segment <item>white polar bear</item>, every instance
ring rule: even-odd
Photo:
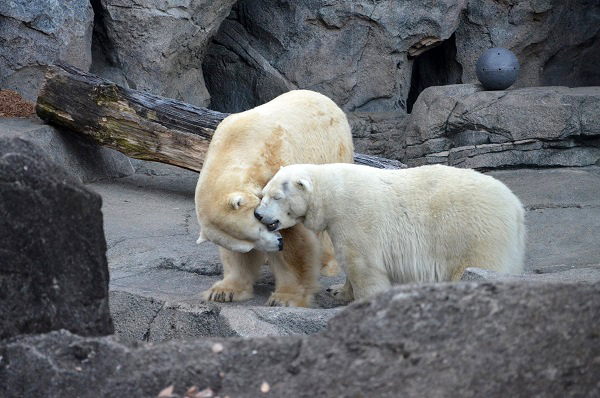
[[[318,273],[334,273],[337,267],[328,238],[323,233],[318,241],[316,235],[301,225],[276,233],[271,232],[255,218],[254,211],[259,204],[262,189],[281,166],[298,163],[332,163],[353,161],[353,145],[350,127],[343,111],[327,96],[308,90],[293,90],[250,110],[228,116],[218,126],[211,140],[196,187],[195,202],[196,213],[201,230],[198,243],[208,240],[220,246],[220,256],[223,267],[223,278],[202,294],[207,301],[242,301],[253,297],[253,285],[259,276],[261,267],[267,260],[275,275],[275,290],[268,300],[268,305],[293,306],[310,306],[314,293],[318,288]]]
[[[346,273],[346,285],[333,286],[330,290],[341,299],[361,299],[386,289],[395,283],[447,281],[460,279],[466,267],[476,267],[507,273],[522,273],[525,235],[523,206],[517,197],[500,181],[472,170],[439,165],[432,165],[400,170],[383,170],[360,165],[342,164],[316,165],[298,164],[281,168],[264,188],[261,203],[256,211],[257,217],[272,231],[288,228],[300,222],[313,231],[327,231],[331,238],[337,260]]]

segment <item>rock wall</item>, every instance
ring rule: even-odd
[[[291,88],[302,88],[316,90],[332,98],[346,111],[385,111],[404,110],[410,87],[412,63],[410,59],[451,36],[458,26],[461,13],[466,8],[466,0],[428,1],[345,1],[309,0],[272,2],[267,0],[240,0],[215,37],[203,65],[212,97],[211,108],[234,112],[258,105]]]
[[[126,86],[227,112],[237,112],[263,103],[283,92],[296,88],[314,89],[329,96],[348,112],[409,112],[420,92],[428,86],[475,82],[475,61],[485,49],[495,46],[507,47],[515,52],[521,64],[521,75],[515,87],[548,85],[581,86],[600,85],[600,3],[594,0],[530,0],[511,2],[491,0],[398,1],[302,0],[295,1],[241,0],[212,1],[208,0],[10,0],[0,4],[0,88],[16,89],[30,99],[35,99],[45,64],[65,61]]]
[[[112,80],[124,86],[203,106],[208,105],[210,96],[205,86],[201,65],[210,39],[216,32],[221,22],[228,14],[235,0],[216,1],[204,0],[184,0],[180,1],[162,0],[91,0],[95,10],[94,43],[94,61],[91,71],[101,76]]]
[[[405,1],[400,3],[393,1],[370,2],[313,0],[270,2],[263,0],[240,0],[215,37],[203,65],[212,99],[211,107],[219,111],[234,112],[263,103],[280,93],[296,87],[317,90],[331,97],[346,111],[409,111],[419,93],[427,86],[475,82],[475,62],[485,49],[496,46],[505,47],[515,52],[521,64],[521,75],[515,87],[550,85],[581,86],[600,85],[600,71],[596,66],[600,61],[600,2],[587,0],[530,0],[517,2],[461,0],[438,2]]]
[[[463,82],[476,81],[474,66],[477,59],[485,49],[493,47],[506,47],[515,53],[521,65],[520,76],[515,86],[521,87],[547,85],[552,86],[558,85],[571,87],[600,85],[600,70],[597,66],[600,62],[600,3],[595,0],[529,0],[516,2],[489,0],[470,0],[456,34],[457,60],[463,67]]]
[[[514,88],[536,86],[600,86],[600,2],[589,0],[526,0],[517,3],[493,0],[398,1],[302,0],[294,1],[242,0],[90,0],[37,1],[13,0],[0,4],[0,88],[12,88],[35,100],[45,64],[62,60],[126,86],[226,112],[238,112],[263,103],[288,90],[299,88],[316,90],[329,96],[350,115],[357,150],[414,164],[445,162],[450,164],[477,167],[589,165],[597,162],[596,134],[566,133],[558,124],[553,132],[522,134],[518,123],[497,124],[491,111],[502,113],[505,120],[509,111],[526,120],[523,110],[508,103],[517,97],[510,95],[495,104],[495,94],[474,96],[491,112],[478,111],[471,125],[459,121],[446,132],[455,136],[441,138],[443,132],[415,133],[415,129],[437,128],[426,124],[441,122],[427,119],[451,110],[423,106],[412,112],[423,91],[430,87],[475,82],[475,60],[488,47],[501,46],[513,50],[521,63],[521,75]],[[428,102],[444,102],[443,91],[428,91]],[[497,137],[509,134],[532,138],[535,142],[507,139],[503,141]],[[480,146],[474,153],[470,145],[490,144],[484,157]],[[564,97],[562,90],[553,88],[556,102]],[[564,134],[547,141],[541,134]],[[523,99],[526,112],[537,112]],[[416,113],[410,125],[405,114]],[[477,106],[465,98],[466,106]],[[482,130],[493,137],[483,138]]]
[[[0,2],[0,88],[18,90],[26,99],[35,101],[43,76],[46,65],[61,60],[87,71],[91,64],[91,49],[93,12],[89,0],[35,0],[7,0]]]

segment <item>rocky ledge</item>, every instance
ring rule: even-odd
[[[600,157],[600,87],[569,88],[565,87],[540,87],[498,91],[484,91],[478,84],[429,87],[420,95],[407,122],[407,126],[401,149],[396,156],[410,166],[434,163],[442,163],[460,167],[478,168],[582,166],[597,165]]]
[[[181,396],[193,385],[210,397],[292,396],[297,397],[336,396],[420,397],[463,396],[563,397],[596,396],[600,393],[600,333],[596,320],[600,318],[599,284],[549,284],[498,282],[426,285],[397,287],[373,299],[353,304],[331,320],[327,329],[315,335],[248,339],[230,338],[173,341],[157,344],[126,341],[116,337],[85,338],[61,331],[34,336],[24,336],[0,342],[0,395],[31,397],[64,396],[93,397],[154,396],[170,385],[174,386],[173,397]]]

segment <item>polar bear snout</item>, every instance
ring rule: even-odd
[[[268,231],[273,232],[278,230],[281,226],[281,222],[277,219],[273,219],[267,216],[260,213],[258,209],[254,211],[254,213],[255,217],[263,224],[265,225]]]
[[[267,227],[268,231],[273,232],[277,230],[280,226],[281,224],[279,220],[273,220],[271,221],[267,219],[260,214],[258,210],[258,209],[254,211],[254,215],[256,219],[262,223]]]

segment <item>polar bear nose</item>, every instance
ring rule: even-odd
[[[256,209],[254,212],[255,217],[260,221],[261,221],[263,217],[261,216],[260,215],[257,211]]]
[[[283,249],[283,240],[280,236],[280,238],[278,238],[278,243],[279,251],[282,251]]]

